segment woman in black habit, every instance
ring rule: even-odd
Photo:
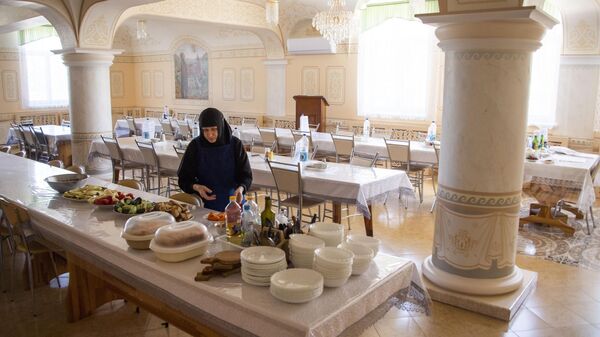
[[[187,148],[178,170],[179,186],[184,192],[192,194],[196,193],[203,199],[205,207],[217,211],[223,211],[229,202],[229,196],[236,195],[238,203],[242,201],[243,194],[250,188],[252,181],[252,174],[248,158],[241,141],[237,138],[232,136],[231,128],[220,111],[214,108],[207,108],[201,114],[199,118],[200,135],[192,140]]]

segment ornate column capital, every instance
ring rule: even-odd
[[[62,55],[64,64],[69,67],[79,67],[102,66],[109,67],[112,65],[115,55],[121,54],[123,50],[94,49],[87,49],[75,48],[73,49],[57,50],[52,52]]]
[[[444,51],[467,50],[503,50],[533,52],[539,48],[546,30],[557,24],[556,20],[532,6],[523,8],[465,12],[450,14],[431,14],[417,15],[423,23],[437,27],[436,35],[440,41],[439,45]]]

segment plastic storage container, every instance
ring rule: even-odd
[[[128,218],[120,237],[124,238],[129,246],[135,249],[149,249],[150,242],[154,237],[157,230],[161,227],[175,223],[175,219],[171,214],[164,212],[152,212],[148,213],[142,214]]]
[[[150,248],[155,254],[157,258],[167,262],[177,262],[189,259],[204,254],[208,248],[208,244],[212,241],[212,237],[208,231],[205,225],[194,221],[185,221],[162,227],[157,230],[154,238],[150,244]]]

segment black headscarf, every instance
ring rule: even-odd
[[[214,108],[207,108],[200,114],[199,119],[200,134],[199,139],[202,147],[209,147],[225,145],[230,143],[232,135],[232,130],[228,123],[225,119],[223,114],[218,109]],[[215,143],[211,143],[203,136],[202,128],[207,127],[214,127],[216,126],[218,130],[218,137]]]

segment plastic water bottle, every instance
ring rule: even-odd
[[[256,217],[255,213],[251,210],[251,206],[247,201],[243,207],[241,230],[242,236],[242,246],[247,247],[251,246],[253,241],[254,232],[256,225]]]
[[[363,125],[363,137],[365,138],[369,138],[370,134],[370,122],[368,119],[368,117],[366,117],[364,122]]]
[[[168,119],[170,114],[169,115],[169,110],[167,105],[164,105],[163,110],[163,120],[167,120]]]
[[[142,135],[144,139],[151,139],[152,131],[152,129],[154,126],[152,122],[149,118],[146,118],[143,123],[142,126]]]
[[[427,137],[427,142],[432,143],[436,140],[436,126],[435,121],[432,121],[429,127],[428,126]]]
[[[193,138],[195,138],[199,136],[200,132],[198,124],[198,122],[195,122],[193,127],[192,130],[192,134]]]
[[[255,216],[255,222],[258,228],[259,231],[261,226],[261,224],[260,213],[258,204],[255,201],[254,195],[248,194],[245,196],[246,200],[246,204],[243,205],[249,204],[251,210]]]
[[[299,161],[304,162],[308,161],[308,151],[309,143],[307,138],[305,134],[303,136],[299,142]]]
[[[228,239],[230,239],[239,233],[241,225],[241,209],[239,205],[236,201],[236,196],[229,196],[230,203],[226,206],[225,211],[226,235]]]
[[[235,138],[241,139],[241,135],[240,130],[236,127],[235,127],[232,133],[232,136],[237,137]]]

